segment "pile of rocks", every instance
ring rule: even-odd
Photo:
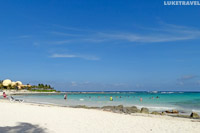
[[[178,117],[184,116],[186,118],[190,118],[188,117],[196,119],[200,118],[200,115],[199,117],[198,113],[192,112],[190,116],[186,115],[188,116],[184,115],[179,115],[179,111],[178,110],[166,111],[159,113],[161,112],[154,111],[150,113],[148,108],[144,108],[144,107],[140,109],[139,109],[135,106],[128,107],[124,107],[123,105],[114,106],[110,106],[96,107],[90,107],[83,105],[76,105],[78,106],[73,106],[74,108],[78,108],[93,109],[98,109],[106,111],[108,111],[116,113],[122,113],[126,114],[137,113],[141,113],[150,114],[148,113],[155,115],[160,115],[173,114],[173,116],[180,116]]]
[[[136,113],[147,113],[148,115],[149,111],[147,108],[142,108],[141,110],[139,109],[135,106],[127,107],[122,106],[124,105],[119,105],[117,106],[104,106],[100,109],[103,109],[105,111],[109,111],[117,113],[123,113],[127,114]]]

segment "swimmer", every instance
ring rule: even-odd
[[[142,100],[144,99],[140,98],[140,102],[144,101]]]

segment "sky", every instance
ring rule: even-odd
[[[163,0],[103,0],[99,1],[91,0],[8,0],[2,0],[0,3],[0,51],[1,58],[0,65],[0,80],[9,79],[15,81],[19,80],[26,84],[37,84],[39,83],[50,84],[58,90],[71,91],[151,91],[155,90],[168,91],[200,91],[200,6],[165,6]]]

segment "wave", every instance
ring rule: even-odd
[[[33,101],[25,100],[25,102],[30,103],[43,104],[54,104],[56,103],[49,102],[45,102]]]
[[[161,94],[171,94],[176,92],[161,92]]]
[[[152,110],[155,111],[153,110],[158,111],[164,111],[169,110],[178,109],[176,107],[172,107],[160,106],[149,106],[141,105],[137,105],[135,106],[141,109],[143,107],[145,107],[149,109],[150,110]]]

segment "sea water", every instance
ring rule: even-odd
[[[64,106],[69,106],[84,105],[92,107],[99,107],[111,105],[136,106],[139,108],[143,107],[147,107],[148,108],[152,111],[163,111],[175,109],[186,113],[192,112],[192,111],[200,113],[200,92],[157,92],[153,91],[155,92],[68,92],[64,93],[56,94],[40,94],[18,95],[14,97],[18,98],[22,98],[27,102],[46,104],[54,104]],[[64,95],[67,93],[67,100],[64,100]],[[113,99],[113,101],[110,101],[110,100],[111,95]],[[142,101],[140,100],[142,97]]]

